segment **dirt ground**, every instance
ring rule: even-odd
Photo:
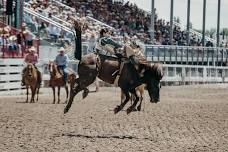
[[[114,116],[113,108],[119,103],[120,93],[117,88],[101,88],[101,92],[90,94],[87,99],[81,100],[80,94],[76,97],[71,109],[67,114],[63,115],[64,104],[53,105],[51,92],[47,95],[41,95],[40,100],[35,104],[24,103],[25,96],[20,96],[0,97],[0,152],[7,152],[78,152],[141,152],[139,151],[148,152],[203,152],[224,152],[228,151],[228,86],[206,85],[201,86],[163,87],[161,91],[161,102],[157,104],[149,103],[147,92],[144,102],[143,111],[139,112],[134,112],[129,115],[127,115],[125,110]],[[61,99],[64,99],[64,94]]]

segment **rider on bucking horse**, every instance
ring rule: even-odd
[[[136,65],[138,64],[140,59],[144,60],[145,58],[141,50],[138,46],[133,44],[126,35],[124,38],[124,44],[122,45],[117,42],[114,40],[112,38],[107,30],[108,29],[102,29],[100,32],[100,38],[97,45],[99,48],[117,56],[118,57],[125,57],[129,59],[132,64]]]
[[[38,83],[41,84],[42,79],[41,78],[41,73],[36,66],[36,65],[38,62],[38,53],[37,55],[36,50],[34,46],[33,46],[27,51],[29,52],[25,55],[24,62],[28,64],[28,63],[32,63],[37,71],[38,78],[36,79],[38,79]],[[25,77],[24,79],[25,67],[22,72],[22,81],[21,85],[24,86],[25,84]]]

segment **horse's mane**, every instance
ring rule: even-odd
[[[37,73],[35,68],[33,64],[32,63],[28,63],[26,69],[30,67],[32,68],[32,75],[35,76],[36,76]]]
[[[163,77],[163,73],[162,64],[158,63],[152,63],[146,62],[144,63],[140,63],[139,67],[141,68],[139,69],[145,69],[150,71],[156,74],[154,75],[159,79],[161,79]]]
[[[54,62],[50,62],[49,65],[52,66],[54,72],[55,69],[55,75],[61,74],[58,69],[57,64]],[[52,74],[53,74],[53,73],[52,72]]]

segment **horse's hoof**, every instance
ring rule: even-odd
[[[64,108],[64,114],[65,114],[70,110],[67,108],[68,107]]]
[[[132,108],[128,108],[127,110],[127,114],[129,114],[133,111]]]
[[[120,106],[117,106],[114,110],[114,114],[117,114],[120,110]]]
[[[137,109],[137,111],[141,111],[141,106],[138,106]]]
[[[83,92],[82,97],[83,99],[87,97],[89,93],[90,92],[86,90],[86,91]]]

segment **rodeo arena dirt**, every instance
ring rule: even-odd
[[[160,151],[165,152],[203,151],[208,152],[223,152],[228,151],[228,85],[196,85],[194,86],[163,87],[161,90],[161,102],[154,104],[149,102],[149,97],[146,93],[145,95],[141,112],[132,112],[128,116],[124,110],[114,116],[113,110],[120,100],[120,90],[116,88],[103,88],[97,93],[91,93],[86,99],[82,100],[81,93],[77,95],[71,109],[67,114],[63,114],[65,96],[63,94],[61,104],[52,104],[52,97],[48,94],[41,94],[39,101],[31,104],[25,103],[25,96],[20,96],[0,97],[0,151],[5,152],[36,152],[40,151],[71,152],[79,152],[83,151],[88,152],[112,152],[110,151],[135,152],[141,151],[150,152]]]
[[[173,17],[173,8],[167,9],[170,3],[162,3],[166,9],[154,9],[154,0],[149,1],[151,12],[146,11],[131,3],[134,0],[4,0],[0,0],[0,152],[228,152],[228,33],[228,28],[220,29],[218,24],[217,36],[223,34],[215,40],[216,34],[212,35],[210,29],[196,30],[190,28],[197,23],[190,21],[190,0],[188,0],[188,18],[188,28],[180,23],[180,17]],[[171,22],[158,17],[161,11],[170,13]],[[58,92],[54,87],[61,88],[60,99],[53,97],[53,91],[57,96]],[[129,92],[133,95],[130,101],[125,105]],[[37,95],[33,96],[37,91],[40,87],[39,98],[37,102]],[[139,87],[145,90],[142,99]],[[31,87],[29,98],[25,90]],[[175,7],[180,8],[184,7],[175,2]],[[204,8],[206,13],[206,0],[204,0]],[[212,15],[208,15],[208,25]],[[171,0],[170,7],[173,7],[173,0]],[[221,5],[219,0],[217,5]],[[141,104],[141,109],[137,107]],[[219,42],[222,37],[223,41]]]

